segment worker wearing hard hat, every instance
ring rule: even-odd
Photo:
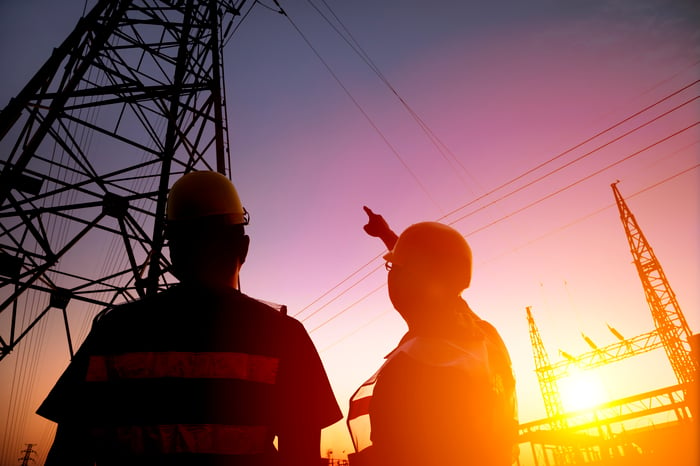
[[[95,323],[83,346],[37,412],[59,424],[46,465],[201,465],[310,466],[320,461],[320,430],[342,418],[317,351],[301,323],[282,312],[239,291],[237,278],[248,253],[249,238],[243,230],[249,219],[232,184],[225,176],[214,172],[190,172],[174,183],[169,194],[167,206],[167,229],[173,272],[181,282],[158,294],[108,310]]]
[[[408,325],[408,331],[377,372],[357,390],[351,399],[347,421],[356,452],[350,455],[350,466],[376,466],[390,464],[405,466],[460,465],[509,466],[515,459],[518,420],[515,396],[515,381],[508,352],[496,329],[473,312],[460,295],[471,282],[472,254],[469,245],[459,232],[448,226],[437,222],[424,222],[411,225],[398,238],[382,217],[364,207],[370,219],[364,230],[369,234],[381,238],[390,250],[384,257],[388,271],[388,291],[391,302]]]

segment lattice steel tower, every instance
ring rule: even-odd
[[[544,403],[546,414],[552,421],[552,428],[562,429],[566,427],[565,421],[561,417],[564,411],[560,393],[557,382],[557,378],[554,373],[550,360],[531,311],[531,307],[527,307],[526,311],[529,330],[529,334],[532,347],[536,373]]]
[[[245,0],[101,0],[79,23],[15,99],[0,112],[0,360],[53,308],[61,309],[68,329],[68,309],[91,306],[100,307],[152,293],[169,285],[168,262],[164,257],[163,218],[167,188],[179,174],[196,169],[213,169],[231,176],[221,47],[240,20]]]
[[[680,384],[691,384],[695,379],[697,371],[696,361],[692,358],[690,341],[691,332],[669,283],[651,247],[648,243],[640,228],[617,188],[617,182],[611,185],[637,271],[643,286],[646,299],[657,331],[675,375]]]
[[[697,376],[698,362],[692,357],[691,344],[691,332],[668,281],[659,263],[635,219],[618,190],[614,182],[612,187],[626,235],[655,325],[655,330],[626,339],[616,330],[608,325],[611,332],[619,341],[600,347],[595,345],[590,339],[585,339],[593,350],[574,356],[561,351],[564,359],[551,364],[530,308],[526,308],[528,322],[536,372],[547,415],[554,429],[567,428],[563,404],[557,386],[557,381],[570,375],[573,369],[580,370],[589,370],[662,348],[666,353],[679,384],[685,387],[686,399]],[[692,413],[695,407],[691,399],[689,405]]]

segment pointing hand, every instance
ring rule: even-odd
[[[371,209],[366,206],[362,206],[368,216],[368,223],[363,228],[368,235],[382,239],[382,240],[389,250],[393,249],[393,247],[397,239],[397,235],[393,232],[384,218],[379,214],[375,214]]]

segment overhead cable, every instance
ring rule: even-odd
[[[330,12],[337,23],[342,27],[344,34],[320,10],[311,0],[306,0],[318,13],[336,32],[348,45],[368,66],[379,78],[396,98],[418,125],[433,145],[448,164],[452,165],[456,163],[458,167],[462,171],[467,174],[473,183],[479,183],[471,174],[458,158],[398,92],[396,89],[389,81],[369,55],[362,47],[342,21],[331,8],[325,0],[321,0],[324,5]],[[461,175],[459,170],[455,173],[466,187],[467,183]]]
[[[700,96],[696,96],[640,125],[605,143],[558,167],[523,185],[480,207],[465,214],[454,220],[447,223],[452,225],[464,219],[521,191],[578,162],[586,158],[595,153],[651,124],[683,107],[692,103],[700,98]],[[452,212],[460,210],[465,207],[460,207]],[[446,217],[444,216],[439,219],[440,221]]]
[[[420,179],[401,156],[396,148],[395,148],[369,115],[355,98],[326,61],[312,44],[306,36],[286,12],[282,10],[284,15],[303,40],[323,65],[332,77],[382,140],[401,164],[411,177],[432,203],[441,211],[440,205],[430,193]]]
[[[438,218],[437,221],[442,220],[475,203],[518,181],[540,169],[548,165],[588,143],[615,129],[655,107],[699,83],[699,79],[664,97],[633,114],[569,148],[519,175],[509,180],[486,193],[469,202],[458,207]],[[635,129],[640,129],[643,125]],[[698,99],[696,96],[693,100]],[[686,102],[684,105],[690,102]]]
[[[622,125],[638,116],[663,103],[693,86],[700,83],[700,79],[693,82],[664,97],[605,129],[564,151],[520,175],[497,187],[476,199],[471,201],[443,216],[437,219],[438,221],[443,220],[450,215],[455,213],[496,192],[510,185],[541,168],[546,166],[559,159],[565,155]],[[365,264],[360,268],[347,277],[338,284],[301,310],[300,313],[309,308],[316,303],[329,294],[358,273],[369,264]],[[644,124],[639,126],[634,130],[626,132],[625,136],[646,126],[652,121],[657,120],[663,116],[684,106],[693,101],[699,99],[696,97],[686,102]],[[343,290],[333,299],[335,300],[355,287],[359,283],[354,283],[347,288]],[[515,193],[511,192],[492,202],[486,206],[489,206]],[[612,143],[612,141],[602,145],[588,153],[587,156],[598,150]],[[473,211],[450,223],[453,224],[477,211]],[[546,174],[537,179],[540,181],[550,175]],[[377,255],[372,261],[376,259],[380,255]],[[312,315],[318,313],[315,310]],[[328,303],[321,307],[326,307]],[[561,169],[555,169],[556,172]]]
[[[681,129],[648,145],[641,149],[636,151],[581,178],[538,199],[470,232],[463,236],[468,236],[480,232],[497,224],[542,202],[562,193],[563,192],[610,169],[647,151],[673,138],[682,134],[699,125],[700,121],[696,122]],[[312,331],[317,330],[342,314],[346,312],[360,301],[364,300],[369,295],[366,295],[358,301],[338,312],[313,329]],[[459,219],[448,224],[452,225],[461,219]],[[350,287],[343,292],[349,291]],[[378,290],[376,288],[372,293]],[[356,282],[353,287],[358,284]],[[685,171],[695,168],[694,167]]]
[[[560,231],[581,222],[615,206],[615,204],[611,203],[562,226],[512,249],[511,252],[540,240],[550,235],[555,231]],[[375,322],[390,312],[388,308],[349,332],[320,349],[319,351],[323,353]],[[655,183],[647,186],[627,196],[628,200],[641,194],[673,180],[694,170],[700,169],[700,164],[695,164]],[[347,312],[350,307],[342,310],[322,324],[313,329],[312,331],[317,330],[334,319],[341,314]],[[352,304],[353,307],[368,297],[382,287],[379,287]]]

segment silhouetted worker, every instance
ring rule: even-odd
[[[411,225],[398,238],[383,218],[365,207],[370,222],[364,227],[367,233],[382,239],[390,251],[384,256],[388,272],[388,291],[391,302],[408,325],[408,331],[394,350],[387,356],[384,365],[351,397],[348,424],[356,452],[350,455],[350,466],[425,466],[446,465],[507,466],[516,460],[518,427],[514,377],[508,352],[496,329],[474,313],[459,294],[470,285],[472,260],[470,247],[460,233],[448,226],[435,222],[424,222]]]
[[[173,269],[180,283],[158,294],[108,310],[96,322],[84,343],[37,413],[58,423],[57,434],[45,465],[195,465],[316,466],[320,459],[320,430],[342,418],[317,351],[300,322],[238,291],[238,275],[248,253],[249,237],[243,232],[248,219],[233,185],[220,173],[204,171],[185,174],[170,189],[167,207],[167,232]]]

